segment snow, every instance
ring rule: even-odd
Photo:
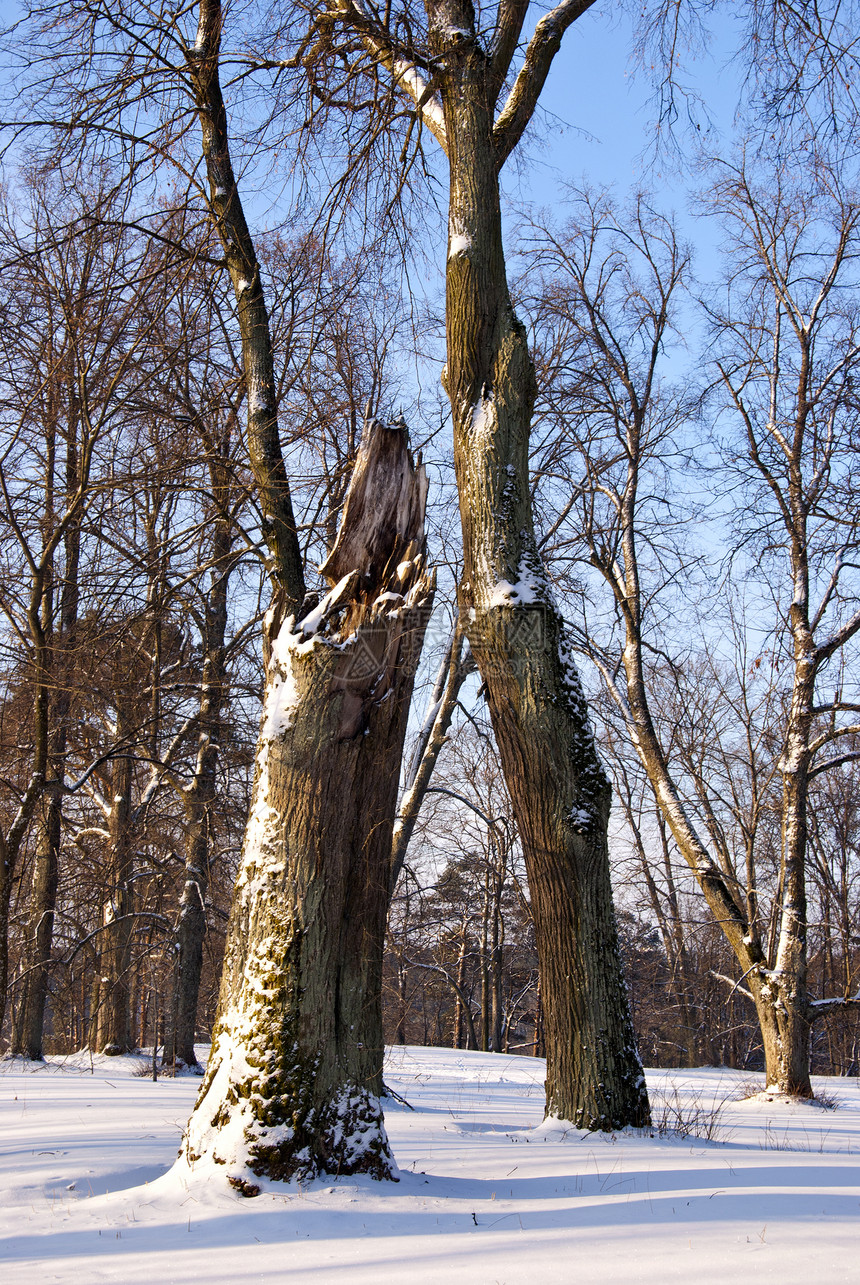
[[[493,587],[487,603],[488,607],[520,605],[532,605],[544,602],[543,586],[536,586],[526,569],[521,564],[521,577],[513,583],[503,579],[496,582]]]
[[[282,670],[273,665],[274,672],[271,674],[265,697],[262,725],[261,740],[266,743],[282,735],[292,726],[299,703],[300,697],[294,674],[288,665]]]
[[[588,810],[575,804],[569,811],[568,818],[574,826],[587,827],[593,824],[594,820],[594,813]]]
[[[492,390],[488,390],[471,406],[471,427],[474,437],[485,438],[491,436],[495,430],[496,414],[494,395]]]
[[[486,1285],[521,1282],[728,1282],[746,1272],[763,1281],[857,1280],[857,1228],[860,1211],[860,1087],[857,1080],[815,1080],[838,1101],[836,1110],[759,1095],[740,1102],[739,1094],[763,1089],[763,1078],[721,1069],[647,1073],[656,1118],[693,1120],[701,1134],[716,1126],[716,1137],[626,1133],[609,1136],[581,1134],[564,1121],[542,1121],[544,1065],[539,1059],[408,1047],[389,1051],[386,1081],[416,1108],[388,1104],[386,1119],[402,1181],[392,1185],[357,1179],[317,1181],[303,1187],[269,1185],[257,1199],[245,1199],[219,1184],[170,1168],[200,1080],[138,1078],[145,1059],[76,1057],[41,1067],[19,1061],[0,1063],[0,1111],[4,1144],[0,1158],[0,1220],[4,1282],[122,1282],[126,1285],[232,1285],[236,1281],[305,1283]]]
[[[397,59],[394,64],[394,74],[396,78],[412,97],[416,104],[421,104],[419,110],[423,119],[444,138],[445,132],[444,112],[441,103],[435,95],[428,93],[428,85],[414,65],[403,59]]]
[[[452,214],[449,223],[449,237],[448,258],[453,259],[466,253],[472,246],[471,239],[461,226],[456,217]]]
[[[296,681],[295,656],[307,654],[317,645],[325,645],[317,633],[332,602],[350,578],[345,576],[296,627],[293,617],[288,617],[281,626],[278,635],[272,640],[271,655],[262,719],[260,745],[264,750],[269,742],[282,736],[292,727],[301,698],[301,694]]]

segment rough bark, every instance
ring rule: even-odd
[[[425,0],[429,42],[419,53],[400,44],[392,23],[353,0],[330,0],[331,18],[352,31],[379,65],[386,68],[449,158],[450,193],[446,296],[447,362],[445,382],[453,413],[455,462],[464,545],[460,614],[482,678],[528,868],[546,1013],[547,1111],[589,1128],[607,1129],[648,1122],[647,1093],[634,1042],[612,908],[607,845],[610,788],[595,748],[578,679],[564,637],[563,622],[549,594],[534,536],[529,484],[529,434],[535,382],[524,329],[514,314],[507,285],[500,216],[499,173],[530,119],[565,30],[589,7],[590,0],[564,0],[539,20],[504,106],[495,114],[521,34],[527,5],[500,3],[495,30],[485,46],[471,0]]]
[[[448,51],[447,80],[443,93],[451,184],[447,284],[447,384],[454,420],[456,468],[464,543],[464,572],[460,593],[460,613],[482,678],[526,860],[541,970],[547,1053],[546,1111],[589,1129],[609,1129],[648,1122],[648,1097],[635,1045],[621,966],[610,886],[607,835],[611,791],[590,730],[584,698],[536,546],[530,500],[528,450],[535,380],[523,326],[514,314],[506,280],[499,198],[499,164],[482,54],[467,45]]]
[[[408,456],[404,434],[368,424],[346,501],[341,532],[326,568],[334,587],[319,606],[305,600],[303,570],[278,430],[272,346],[261,276],[233,171],[219,69],[222,10],[218,0],[201,0],[196,43],[187,49],[187,70],[195,92],[210,193],[210,209],[236,296],[247,394],[249,451],[259,497],[276,594],[263,631],[267,678],[252,805],[232,911],[212,1054],[181,1153],[189,1164],[222,1164],[231,1183],[246,1194],[255,1194],[257,1177],[284,1179],[322,1172],[394,1175],[379,1103],[382,1084],[381,955],[389,891],[392,825],[413,673],[434,586],[424,566],[423,520],[427,481]]]
[[[434,588],[423,555],[424,474],[411,465],[403,430],[372,423],[366,429],[344,511],[341,536],[327,565],[339,579],[321,603],[283,620],[272,609],[266,624],[267,681],[251,811],[230,919],[221,994],[210,1062],[181,1152],[190,1165],[214,1161],[241,1192],[254,1195],[260,1179],[304,1178],[321,1172],[392,1177],[395,1173],[379,1102],[382,1086],[381,964],[389,893],[390,852],[398,779],[413,679]],[[365,523],[370,493],[373,511],[386,516],[385,524]],[[365,534],[357,545],[349,528],[353,519]],[[391,479],[390,500],[385,502],[384,475]]]

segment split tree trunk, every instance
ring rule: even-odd
[[[229,1182],[246,1195],[256,1194],[259,1179],[307,1178],[319,1173],[395,1176],[379,1100],[382,1089],[381,967],[389,894],[390,853],[398,780],[413,680],[434,587],[424,561],[423,525],[426,484],[422,468],[413,468],[402,429],[366,425],[336,545],[323,570],[334,587],[319,605],[282,621],[273,607],[266,624],[267,682],[252,805],[231,913],[219,1010],[209,1065],[181,1152],[192,1167],[203,1161],[222,1166]]]
[[[241,335],[248,410],[247,438],[276,595],[264,629],[267,681],[252,806],[232,910],[212,1053],[182,1149],[186,1162],[221,1165],[234,1186],[250,1196],[259,1188],[254,1178],[298,1178],[320,1172],[394,1175],[378,1098],[382,1085],[381,958],[389,889],[392,823],[413,676],[434,585],[424,566],[423,522],[426,480],[412,465],[403,435],[368,424],[345,505],[340,534],[324,570],[333,588],[317,609],[304,602],[304,576],[278,426],[273,354],[260,270],[233,171],[219,69],[223,15],[220,0],[199,0],[197,39],[187,50],[187,72],[195,93],[210,191],[210,210],[234,289]]]
[[[528,867],[547,1016],[547,1110],[585,1127],[606,1129],[647,1122],[649,1116],[644,1077],[635,1047],[612,907],[607,845],[610,790],[588,725],[587,710],[564,636],[563,622],[550,597],[535,540],[530,496],[528,447],[535,379],[524,330],[514,314],[508,292],[501,229],[498,175],[529,123],[564,33],[594,0],[562,0],[538,21],[516,73],[511,62],[519,49],[528,5],[505,2],[478,18],[472,0],[423,0],[429,26],[426,46],[395,31],[388,9],[384,15],[353,0],[328,0],[328,17],[384,69],[448,157],[450,178],[449,234],[446,289],[447,387],[452,407],[456,471],[464,544],[464,575],[460,598],[461,617],[482,678]],[[512,79],[510,94],[496,117],[500,94]]]

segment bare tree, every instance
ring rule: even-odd
[[[672,448],[689,407],[659,381],[660,353],[669,333],[686,259],[670,225],[639,204],[629,230],[607,205],[582,203],[579,233],[566,239],[546,235],[539,249],[560,273],[543,304],[568,327],[563,351],[575,353],[576,379],[556,401],[580,417],[577,446],[583,469],[575,500],[588,560],[611,588],[620,629],[618,642],[585,641],[606,682],[671,833],[740,965],[742,990],[756,1004],[769,1082],[789,1093],[809,1096],[809,1024],[835,1007],[858,1002],[841,997],[811,1003],[806,990],[806,885],[808,781],[854,755],[853,747],[840,754],[839,741],[855,735],[856,725],[844,718],[857,704],[840,693],[830,701],[815,691],[823,668],[854,639],[860,620],[853,611],[852,561],[858,522],[851,491],[856,414],[852,391],[858,352],[854,311],[839,287],[850,274],[857,219],[855,207],[831,187],[790,192],[777,184],[758,190],[742,171],[725,178],[718,198],[736,238],[726,305],[711,309],[720,348],[717,369],[739,432],[726,447],[727,465],[754,498],[737,509],[739,529],[761,558],[765,593],[773,596],[772,647],[793,675],[789,687],[768,688],[763,703],[746,674],[751,621],[745,620],[737,635],[740,674],[731,689],[712,660],[706,676],[669,660],[660,630],[659,598],[674,577],[666,552],[666,524],[653,521],[654,472]],[[770,918],[765,911],[756,859],[770,837],[762,825],[772,773],[782,781],[776,880]],[[734,744],[722,725],[736,721]]]
[[[203,217],[211,226],[235,301],[244,382],[245,432],[273,601],[264,621],[265,696],[251,811],[228,935],[226,962],[212,1055],[182,1153],[194,1165],[203,1155],[226,1162],[225,1176],[248,1195],[256,1189],[255,1175],[282,1178],[320,1171],[393,1173],[378,1100],[381,1083],[380,973],[396,786],[414,670],[434,585],[425,565],[423,522],[427,481],[407,450],[405,427],[367,419],[337,535],[322,571],[330,592],[307,596],[300,537],[279,429],[276,363],[261,261],[240,197],[221,80],[222,5],[205,0],[192,12],[165,5],[156,22],[134,7],[80,6],[73,15],[48,5],[30,18],[45,42],[70,18],[81,42],[39,87],[45,112],[56,111],[75,87],[75,123],[65,138],[87,152],[121,150],[131,167],[142,157],[185,169]],[[153,128],[140,131],[135,106],[146,103]],[[145,190],[145,173],[135,168],[139,194]]]
[[[22,291],[5,302],[8,323],[3,376],[4,436],[0,474],[5,503],[4,546],[22,573],[8,576],[1,604],[12,635],[20,644],[34,707],[28,738],[32,755],[25,782],[17,790],[18,803],[0,845],[3,863],[0,903],[3,916],[1,976],[5,1003],[7,915],[15,867],[37,805],[47,789],[53,800],[48,810],[37,869],[38,930],[32,946],[41,956],[31,961],[33,983],[26,1033],[19,1027],[20,1036],[34,1054],[38,1049],[42,986],[37,977],[46,964],[56,873],[59,814],[63,792],[76,787],[65,780],[69,664],[80,643],[74,636],[79,611],[77,583],[81,525],[101,466],[97,452],[114,440],[135,396],[139,357],[148,329],[139,309],[139,289],[133,284],[142,249],[121,236],[100,237],[92,213],[109,204],[98,191],[87,194],[88,212],[74,212],[61,232],[48,212],[55,199],[47,184],[36,187],[30,236],[16,228],[16,218],[7,211],[5,231],[9,281],[16,275]],[[13,317],[13,304],[33,309],[31,313]],[[31,317],[40,317],[41,325],[31,330]]]

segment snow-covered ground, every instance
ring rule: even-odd
[[[414,1106],[389,1108],[386,1119],[402,1178],[396,1185],[349,1180],[279,1188],[249,1200],[211,1184],[189,1185],[169,1170],[198,1085],[193,1078],[145,1080],[135,1059],[55,1060],[45,1069],[10,1061],[0,1064],[0,1274],[1,1282],[117,1282],[149,1285],[344,1281],[345,1285],[549,1283],[781,1281],[782,1285],[818,1285],[860,1281],[860,1088],[856,1080],[818,1080],[834,1107],[741,1097],[755,1089],[754,1077],[718,1069],[647,1074],[656,1117],[675,1124],[679,1113],[714,1137],[622,1133],[608,1137],[541,1126],[543,1063],[535,1059],[409,1047],[390,1051],[386,1081]]]

